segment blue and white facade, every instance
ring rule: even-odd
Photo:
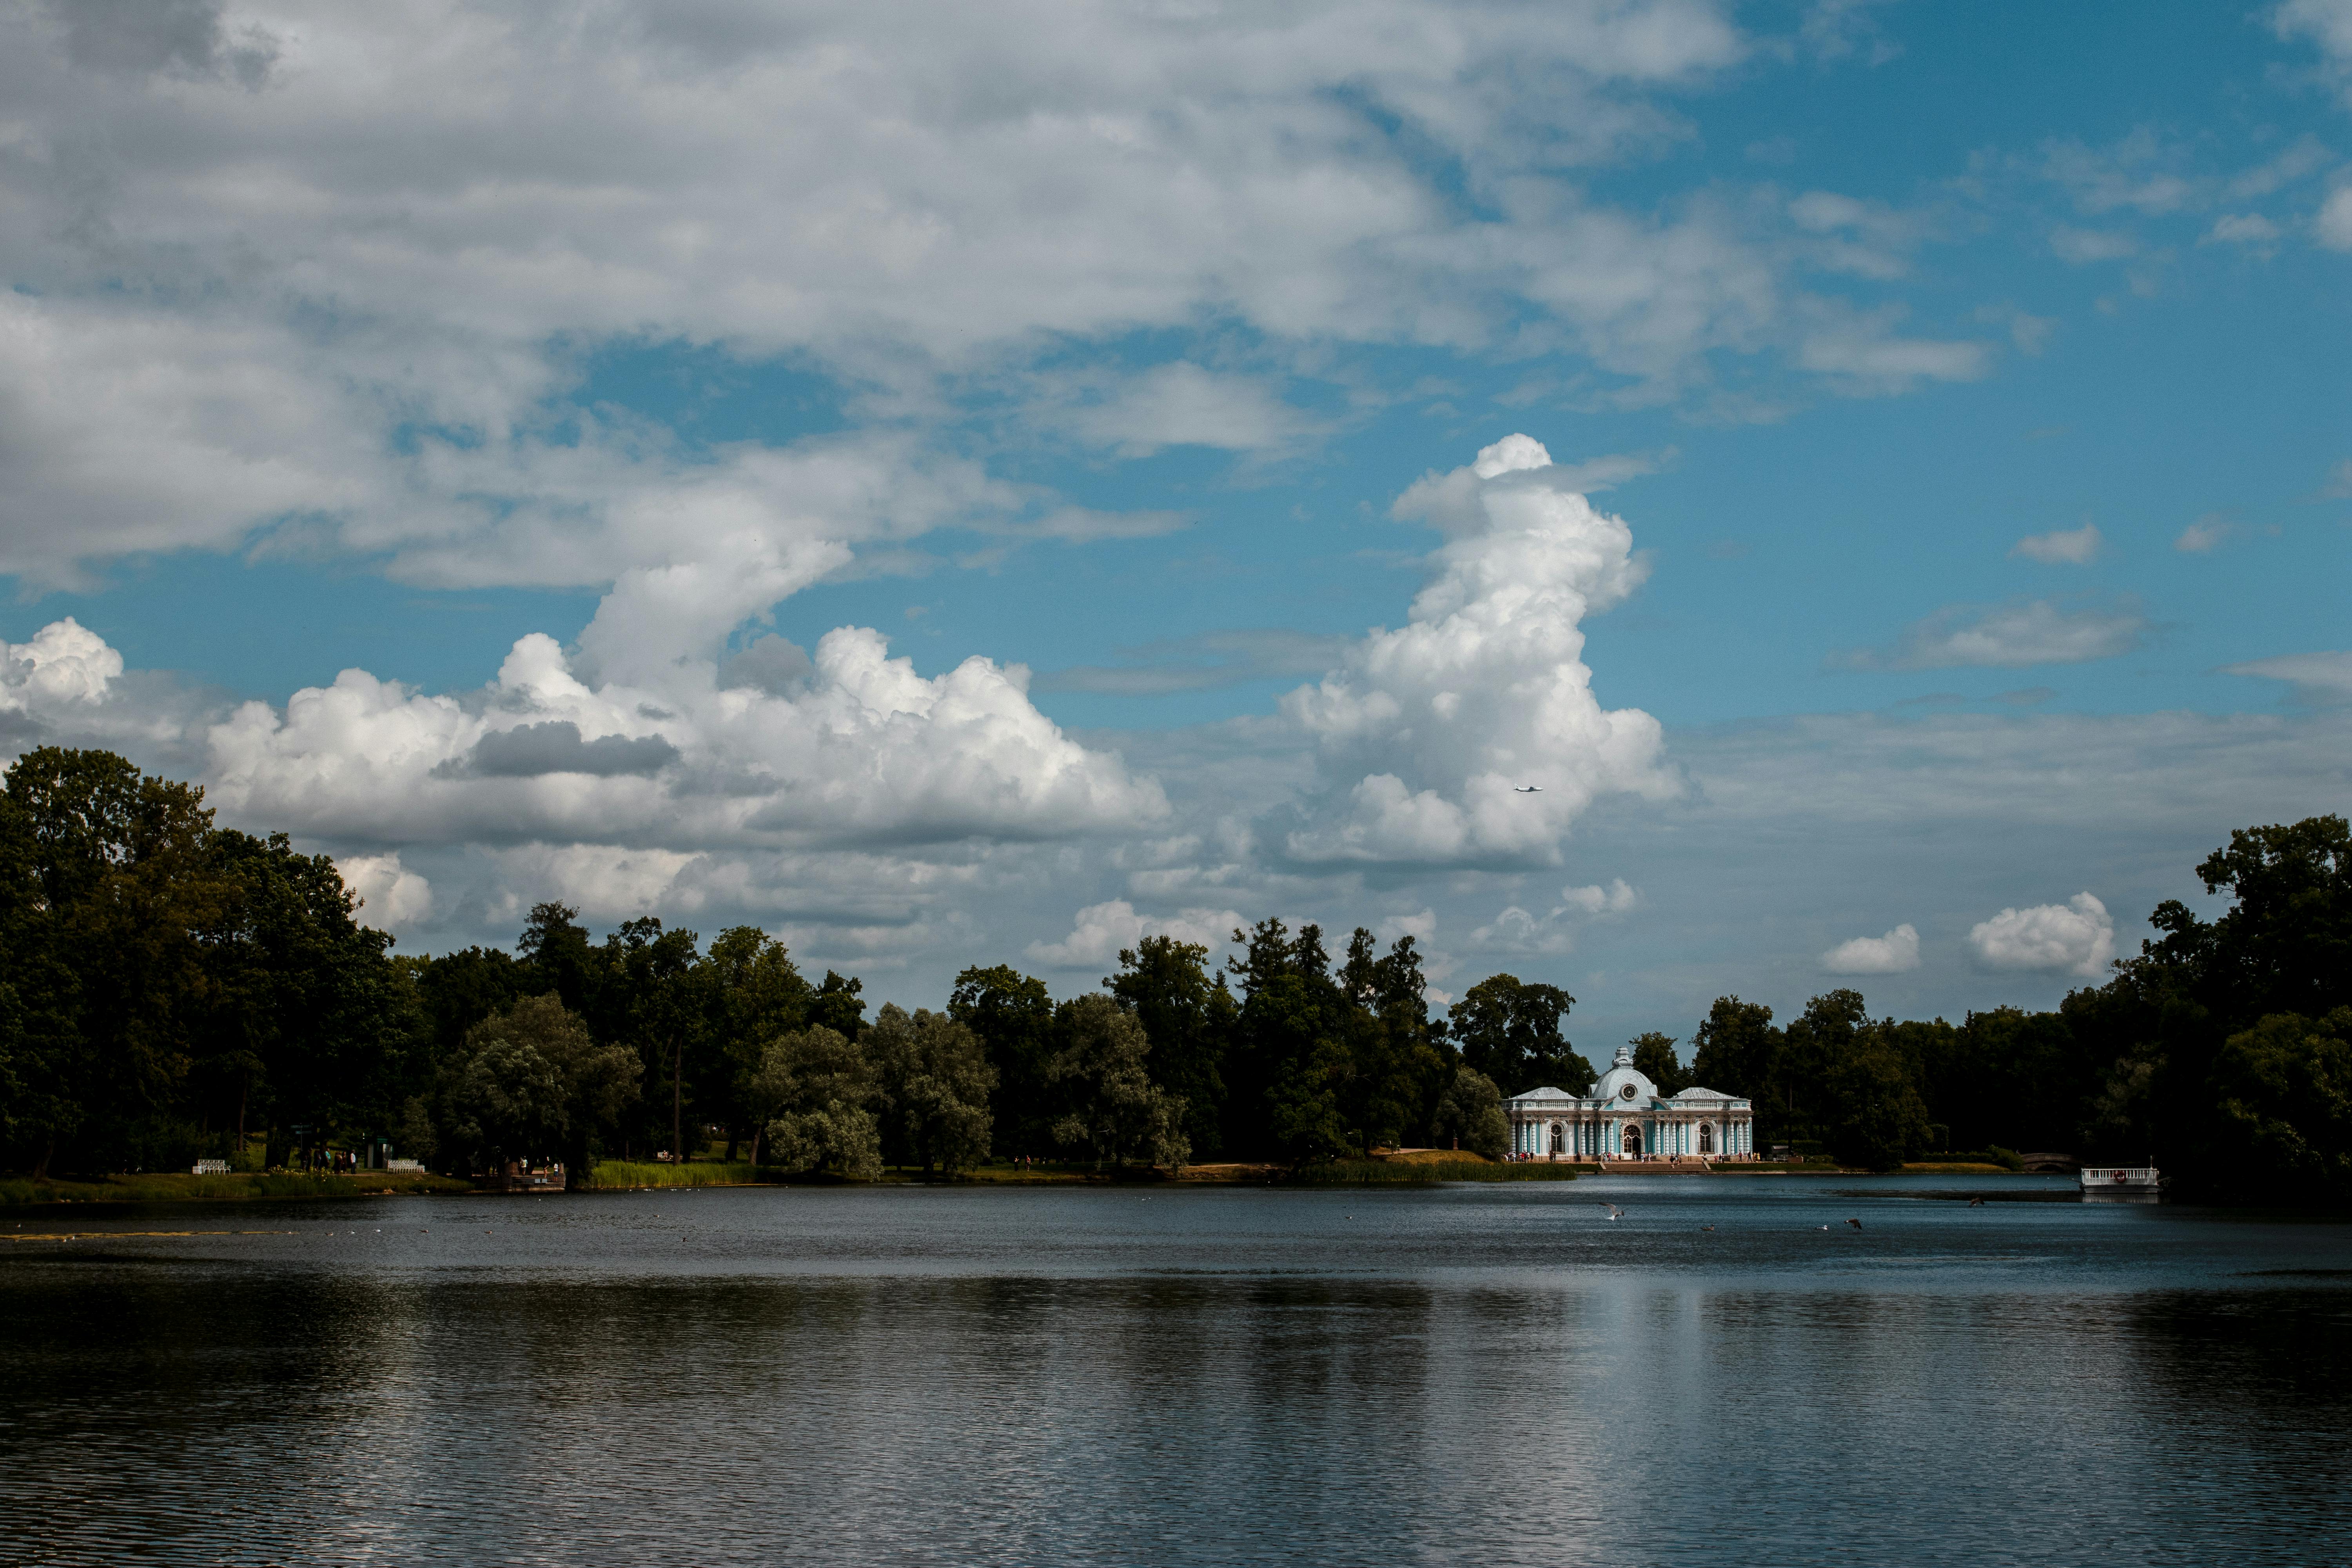
[[[1669,1098],[1660,1095],[1654,1083],[1633,1066],[1630,1047],[1620,1047],[1612,1065],[1585,1096],[1547,1086],[1506,1100],[1513,1158],[1552,1161],[1754,1160],[1752,1101],[1695,1086]]]

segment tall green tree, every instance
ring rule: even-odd
[[[1437,1144],[1472,1152],[1490,1160],[1501,1160],[1508,1150],[1508,1124],[1499,1090],[1493,1081],[1465,1064],[1458,1068],[1442,1097],[1433,1121],[1433,1140]]]
[[[1179,1171],[1189,1158],[1189,1144],[1182,1129],[1183,1102],[1153,1082],[1146,1062],[1151,1047],[1137,1017],[1108,995],[1091,994],[1074,999],[1058,1009],[1057,1034],[1062,1043],[1048,1069],[1049,1079],[1061,1089],[1067,1109],[1054,1125],[1057,1142],[1091,1155],[1097,1166],[1123,1166],[1131,1160]]]
[[[1588,1059],[1575,1051],[1559,1026],[1576,999],[1560,988],[1543,984],[1524,983],[1509,973],[1496,973],[1473,986],[1450,1008],[1452,1043],[1464,1060],[1513,1096],[1546,1085],[1580,1095],[1588,1091],[1598,1076]]]
[[[996,1078],[971,1030],[946,1015],[920,1008],[911,1015],[894,1005],[886,1005],[858,1040],[877,1073],[884,1154],[898,1164],[918,1164],[926,1177],[936,1172],[949,1177],[986,1159],[991,1144],[990,1097]]]
[[[1662,1095],[1671,1096],[1690,1086],[1691,1080],[1685,1072],[1675,1050],[1676,1038],[1656,1031],[1648,1031],[1635,1037],[1629,1042],[1633,1048],[1633,1065],[1654,1082]]]
[[[1215,1160],[1223,1152],[1228,1089],[1224,1077],[1225,1058],[1240,1009],[1223,974],[1210,973],[1207,947],[1166,935],[1149,935],[1118,954],[1119,972],[1103,981],[1110,994],[1133,1012],[1150,1044],[1150,1072],[1155,1082],[1183,1103],[1183,1133],[1195,1158]]]
[[[642,1067],[635,1052],[620,1045],[597,1045],[582,1020],[551,994],[525,999],[473,1026],[459,1053],[443,1067],[437,1087],[440,1150],[445,1162],[467,1172],[497,1169],[506,1162],[554,1157],[563,1161],[569,1185],[583,1184],[604,1136],[614,1130],[624,1109],[636,1097]]]
[[[16,1047],[16,1077],[31,1084],[14,1120],[39,1148],[34,1170],[44,1173],[65,1140],[79,1163],[111,1169],[179,1155],[185,1142],[165,1150],[156,1140],[178,1107],[191,1061],[192,1032],[210,986],[199,932],[217,920],[224,889],[207,854],[212,816],[194,786],[146,776],[113,752],[42,747],[25,753],[8,769],[5,790],[30,847],[30,879],[39,917],[12,980],[21,1015],[35,1024]]]
[[[705,972],[699,994],[709,1013],[702,1030],[716,1058],[712,1075],[719,1111],[728,1131],[727,1159],[733,1161],[740,1139],[750,1138],[755,1145],[770,1114],[756,1108],[751,1082],[772,1043],[802,1028],[809,1014],[814,991],[791,959],[785,946],[753,926],[737,926],[722,931],[712,942],[704,962]]]
[[[1006,965],[965,968],[957,977],[948,1007],[949,1016],[972,1032],[997,1079],[991,1098],[992,1142],[998,1152],[1013,1158],[1047,1156],[1055,1146],[1054,1124],[1059,1113],[1059,1100],[1051,1074],[1058,1042],[1055,1005],[1044,982]]]
[[[856,1180],[875,1180],[882,1172],[880,1125],[873,1109],[879,1095],[875,1069],[857,1042],[823,1025],[814,1025],[771,1040],[748,1088],[764,1122],[752,1140],[752,1158],[757,1163],[763,1137],[768,1145],[770,1163],[791,1173],[821,1172]]]

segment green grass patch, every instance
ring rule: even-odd
[[[1539,1162],[1493,1163],[1473,1158],[1460,1161],[1339,1161],[1313,1163],[1300,1168],[1291,1179],[1303,1185],[1404,1184],[1458,1182],[1573,1181],[1579,1173],[1570,1165]]]
[[[67,1202],[115,1203],[242,1200],[379,1195],[383,1194],[466,1193],[473,1190],[471,1184],[460,1179],[409,1173],[362,1172],[346,1174],[236,1173],[201,1176],[170,1173],[115,1174],[89,1181],[0,1176],[0,1207]]]
[[[683,1163],[644,1162],[597,1161],[593,1166],[586,1185],[600,1190],[750,1185],[785,1181],[782,1173],[744,1162],[690,1162]]]

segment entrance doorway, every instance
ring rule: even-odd
[[[1698,1129],[1697,1152],[1704,1156],[1716,1152],[1713,1130],[1710,1124],[1701,1124]]]
[[[1564,1133],[1562,1124],[1553,1122],[1550,1126],[1550,1153],[1557,1158],[1565,1152]]]
[[[1623,1129],[1622,1138],[1622,1153],[1631,1158],[1641,1158],[1643,1152],[1643,1140],[1640,1127],[1628,1123]]]

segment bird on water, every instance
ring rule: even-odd
[[[1863,1229],[1862,1222],[1857,1218],[1847,1218],[1846,1223],[1857,1230]]]
[[[1598,1205],[1603,1207],[1609,1211],[1609,1217],[1612,1222],[1621,1218],[1624,1211],[1612,1204],[1602,1202]]]

